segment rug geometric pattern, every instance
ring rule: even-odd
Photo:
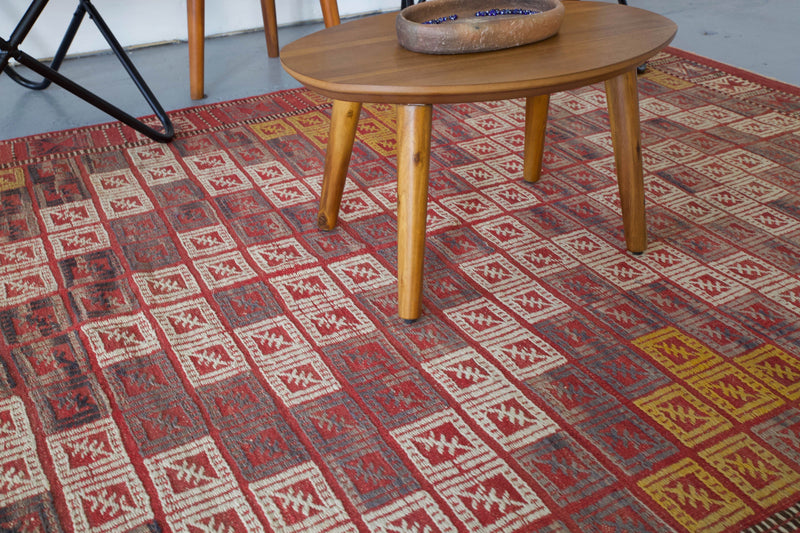
[[[800,90],[669,48],[651,60],[639,81],[649,247],[640,257],[625,251],[608,120],[602,84],[552,95],[542,178],[536,185],[522,181],[523,100],[445,105],[434,107],[423,315],[412,325],[396,318],[396,241],[395,114],[392,105],[367,105],[362,111],[338,228],[328,233],[315,228],[331,103],[303,88],[170,113],[178,134],[170,145],[157,144],[115,123],[0,142],[0,528],[15,531],[371,531],[375,532],[758,531],[798,529],[800,493]]]

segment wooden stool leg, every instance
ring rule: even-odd
[[[605,82],[618,181],[626,243],[629,251],[636,253],[643,252],[647,245],[645,206],[640,129],[637,78],[635,68]]]
[[[425,247],[427,204],[427,195],[429,175],[432,115],[432,105],[397,105],[397,138],[398,212],[397,216],[398,230],[398,313],[401,319],[416,320],[421,315],[422,284]]]
[[[337,0],[320,0],[320,5],[322,10],[325,27],[329,27],[339,25],[340,21]]]
[[[187,0],[188,43],[189,49],[190,93],[191,99],[202,99],[204,96],[204,0]]]
[[[523,176],[525,180],[532,183],[538,181],[540,177],[543,158],[550,95],[539,95],[526,98],[525,144],[524,149],[524,165]]]
[[[325,163],[318,221],[319,228],[325,230],[332,230],[336,224],[354,141],[362,103],[334,100]]]
[[[261,0],[262,16],[264,27],[268,57],[278,57],[279,53],[278,35],[276,13],[275,0]]]

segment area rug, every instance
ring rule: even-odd
[[[362,114],[338,229],[322,233],[315,226],[331,102],[301,89],[173,112],[178,137],[169,145],[156,144],[115,123],[0,142],[0,530],[25,531],[547,532],[792,531],[800,524],[800,90],[669,48],[651,61],[639,81],[650,245],[640,257],[625,252],[603,85],[552,95],[543,178],[536,185],[522,182],[523,101],[507,101],[435,107],[423,314],[415,324],[399,320],[396,314],[395,117],[392,106],[368,105]]]

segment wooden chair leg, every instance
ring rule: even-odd
[[[204,0],[187,0],[188,43],[189,49],[190,91],[190,97],[193,99],[202,99],[204,96],[204,39],[205,35],[204,28]]]
[[[325,26],[328,27],[339,25],[340,21],[337,0],[320,0],[320,5],[322,9],[323,17]]]
[[[187,15],[190,79],[190,95],[192,99],[204,99],[204,40],[205,36],[204,25],[204,0],[187,0]],[[278,57],[279,53],[278,35],[275,0],[261,0],[262,13],[268,57]],[[337,0],[320,0],[325,26],[329,27],[340,24]]]
[[[539,95],[526,98],[526,119],[524,153],[524,165],[523,176],[525,180],[532,183],[538,181],[541,173],[549,105],[549,95]]]
[[[272,58],[279,56],[279,47],[275,0],[261,0],[262,15],[264,27],[268,56]],[[322,9],[325,26],[329,27],[340,23],[337,0],[320,0],[320,5]]]
[[[276,13],[275,0],[261,0],[262,17],[264,26],[265,36],[268,54],[270,58],[278,57],[279,53],[278,35]]]

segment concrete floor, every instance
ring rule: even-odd
[[[629,0],[629,4],[668,16],[679,25],[679,30],[672,46],[800,87],[800,38],[797,31],[800,18],[800,0]],[[130,57],[164,108],[168,110],[250,96],[299,85],[281,69],[279,59],[267,59],[263,32],[248,33],[206,39],[205,100],[190,100],[189,95],[187,43],[176,43],[131,50]],[[112,118],[55,85],[45,91],[32,91],[17,85],[6,75],[0,75],[0,140],[111,121]],[[135,116],[152,113],[113,55],[101,54],[64,61],[62,72]],[[280,28],[279,41],[284,44],[323,27],[320,22]]]

